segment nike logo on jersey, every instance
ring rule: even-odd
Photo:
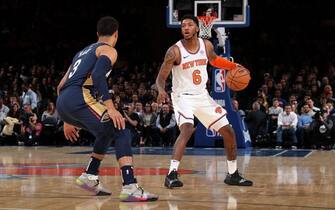
[[[183,59],[185,59],[189,57],[191,55],[186,55],[188,56],[183,56]]]

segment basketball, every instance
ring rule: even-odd
[[[226,79],[226,83],[229,88],[234,91],[240,91],[246,88],[248,85],[251,78],[249,70],[243,67],[239,66],[234,69],[227,72]]]

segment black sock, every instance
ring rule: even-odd
[[[132,183],[137,183],[136,179],[134,178],[133,167],[129,165],[128,165],[121,167],[121,172],[123,180],[123,185],[134,184]]]
[[[99,171],[100,170],[98,170],[100,166],[101,160],[98,159],[94,157],[91,157],[91,158],[88,165],[86,169],[86,173],[89,174],[98,175]]]

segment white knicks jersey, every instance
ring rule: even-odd
[[[206,84],[208,79],[207,66],[208,59],[207,56],[204,40],[200,38],[198,38],[200,45],[199,50],[195,53],[188,52],[180,40],[176,44],[180,51],[181,56],[181,60],[179,65],[174,65],[172,69],[172,89],[173,93],[183,93],[196,94],[200,94],[206,91]]]

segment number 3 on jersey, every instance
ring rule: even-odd
[[[200,70],[194,70],[192,74],[193,79],[193,83],[196,85],[202,84],[201,83],[202,81],[201,74]]]
[[[72,68],[69,73],[68,79],[69,79],[74,75],[78,68],[81,62],[81,59],[78,59],[74,64]]]

